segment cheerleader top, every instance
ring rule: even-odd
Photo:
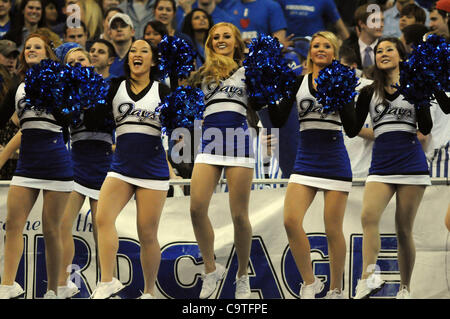
[[[3,127],[13,115],[14,111],[17,113],[20,123],[21,130],[30,129],[40,129],[55,132],[62,132],[62,126],[57,119],[57,114],[53,113],[48,113],[44,110],[39,110],[34,107],[26,103],[25,84],[26,83],[22,82],[20,84],[12,86],[8,92],[0,108],[0,127]]]
[[[161,123],[159,118],[156,114],[156,109],[163,98],[170,93],[170,89],[165,85],[157,81],[151,81],[139,94],[135,94],[132,90],[130,81],[120,78],[116,78],[111,81],[106,103],[103,108],[96,108],[95,112],[89,116],[89,124],[103,119],[108,113],[112,116],[115,125],[117,137],[127,133],[138,133],[155,136],[161,136]],[[87,125],[89,128],[92,124]]]
[[[204,114],[204,119],[209,115],[220,112],[229,111],[239,113],[245,117],[247,114],[247,106],[248,102],[245,81],[245,71],[244,67],[241,67],[224,80],[223,80],[218,84],[214,82],[206,83],[202,83],[201,88],[204,94],[205,109]]]
[[[329,130],[342,130],[342,126],[349,137],[355,136],[358,132],[354,133],[352,129],[355,123],[354,103],[347,104],[343,108],[336,112],[325,113],[321,104],[319,104],[315,96],[316,91],[313,86],[313,82],[312,73],[307,75],[298,77],[293,87],[292,91],[297,93],[286,99],[284,99],[277,105],[273,105],[269,106],[269,115],[274,126],[279,127],[283,126],[287,119],[294,104],[296,105],[298,112],[298,118],[300,125],[300,131],[312,129]]]
[[[399,91],[391,94],[385,91],[385,96],[384,101],[374,90],[373,86],[369,85],[362,89],[356,104],[356,124],[357,128],[361,129],[368,114],[370,112],[372,126],[374,130],[374,134],[375,138],[386,132],[399,131],[416,134],[418,128],[426,136],[431,130],[432,126],[432,122],[429,108],[424,108],[417,110],[413,105],[406,101]]]

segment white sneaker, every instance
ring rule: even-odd
[[[236,283],[235,299],[249,299],[251,295],[251,293],[248,275],[244,275],[236,279],[235,285]]]
[[[200,293],[200,299],[207,299],[213,294],[217,287],[217,283],[224,277],[225,271],[225,267],[219,264],[216,264],[216,270],[213,272],[207,274],[203,274],[202,277],[203,282],[202,289]]]
[[[324,299],[345,299],[342,291],[339,291],[337,288],[329,291],[328,292]]]
[[[381,280],[379,276],[380,275],[371,274],[367,279],[363,279],[359,280],[356,289],[356,293],[354,299],[365,299],[376,293],[381,290],[385,283],[385,281]]]
[[[13,285],[0,285],[0,299],[9,299],[18,298],[24,294],[25,293],[21,286],[16,282],[14,282]]]
[[[90,298],[93,299],[108,299],[114,296],[125,287],[117,278],[112,278],[114,279],[110,282],[99,282],[96,289],[93,292]]]
[[[60,299],[55,293],[53,290],[48,290],[50,291],[47,291],[44,295],[43,299]]]
[[[319,278],[315,277],[315,282],[309,285],[301,284],[300,293],[300,299],[315,299],[315,295],[321,292],[324,286],[322,282]]]
[[[149,293],[145,293],[141,295],[138,299],[155,299],[157,298]]]
[[[65,299],[70,298],[79,293],[79,290],[77,286],[72,281],[68,280],[66,286],[58,286],[58,297],[62,299]]]
[[[396,299],[412,299],[410,293],[405,286],[401,286],[399,291],[396,296]]]

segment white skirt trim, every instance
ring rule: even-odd
[[[428,186],[431,185],[431,181],[430,176],[426,175],[369,175],[366,180],[366,182],[378,182],[391,184],[420,185],[424,185]]]
[[[91,198],[95,200],[98,200],[99,198],[100,191],[95,189],[88,188],[79,184],[75,182],[74,183],[74,191],[75,191],[87,197]]]
[[[20,176],[13,176],[12,181],[11,179],[10,185],[20,186],[30,188],[40,189],[45,190],[65,192],[71,192],[74,188],[74,181],[58,181],[54,180],[38,179]]]
[[[114,172],[108,172],[107,177],[114,177],[124,181],[128,183],[139,187],[156,190],[167,191],[169,188],[169,180],[161,180],[143,179],[130,177]]]
[[[310,176],[303,175],[297,174],[291,174],[290,176],[289,183],[295,183],[304,185],[318,188],[322,190],[330,190],[346,192],[350,192],[352,185],[352,181],[346,181],[330,179]]]
[[[200,153],[196,155],[195,163],[202,163],[214,165],[225,166],[238,166],[250,168],[255,168],[255,159],[250,157],[234,157],[218,155],[210,154]]]

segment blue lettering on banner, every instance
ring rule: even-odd
[[[379,273],[381,276],[386,275],[395,275],[395,278],[399,278],[399,272],[397,256],[397,240],[395,234],[383,234],[379,236],[381,240],[380,252],[376,263],[379,267]],[[352,234],[350,240],[350,268],[349,275],[351,291],[351,297],[355,297],[357,281],[361,278],[363,264],[362,253],[362,248],[363,238],[362,234]],[[391,298],[396,296],[399,288],[399,280],[386,280],[386,283],[382,289],[372,297],[378,297]],[[390,254],[386,256],[382,254]]]
[[[321,259],[312,259],[313,273],[324,282],[324,289],[320,293],[316,295],[316,298],[323,298],[329,289],[330,283],[330,271],[328,249],[327,238],[325,233],[309,233],[307,235],[311,249],[311,253],[318,253]],[[289,246],[287,246],[282,257],[282,266],[281,268],[283,281],[291,294],[295,297],[299,298],[300,285],[303,281],[303,280],[297,267]]]
[[[262,238],[259,236],[253,236],[249,266],[250,269],[249,274],[250,286],[252,292],[257,292],[261,298],[275,299],[284,298],[277,276]],[[237,256],[234,244],[227,266],[228,271],[225,279],[219,288],[219,295],[221,299],[234,299],[235,289],[235,284],[238,267],[238,263]]]
[[[183,298],[196,299],[200,294],[202,282],[200,279],[200,274],[198,273],[193,274],[192,280],[183,283],[178,274],[183,273],[183,270],[179,268],[180,261],[187,259],[191,261],[195,265],[203,264],[203,260],[200,254],[200,251],[196,242],[175,242],[164,246],[161,250],[161,261],[156,284],[162,294],[168,298],[183,299]]]

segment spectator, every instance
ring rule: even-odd
[[[287,42],[290,38],[286,38],[286,30],[287,26],[283,11],[279,3],[269,0],[243,0],[233,2],[232,6],[228,9],[239,22],[237,26],[240,29],[243,39],[247,42],[261,34],[271,35],[278,38],[281,43],[286,47],[287,47],[291,44]]]
[[[4,66],[11,76],[16,72],[18,64],[18,57],[20,53],[20,52],[17,48],[15,43],[9,40],[0,40],[0,65]]]
[[[419,44],[423,41],[423,36],[429,31],[427,27],[425,25],[421,24],[414,24],[407,26],[403,29],[401,38],[400,39],[403,43],[408,53],[412,53],[412,48],[413,46],[417,46]]]
[[[85,23],[87,31],[88,36],[88,40],[92,40],[98,38],[102,32],[102,22],[103,18],[102,11],[100,7],[95,0],[86,0],[79,2],[81,10],[81,20]]]
[[[284,57],[288,62],[289,67],[294,71],[297,76],[301,75],[305,72],[306,68],[306,64],[308,51],[310,42],[309,43],[309,38],[296,38],[292,47],[287,47],[287,51],[284,55]]]
[[[35,32],[38,28],[43,26],[43,19],[42,8],[43,10],[42,0],[23,0],[18,11],[12,20],[13,22],[9,31],[4,38],[15,42],[19,50],[22,50],[23,46],[23,40],[30,34]]]
[[[355,51],[357,59],[357,67],[361,70],[365,70],[374,64],[374,48],[382,34],[384,25],[383,14],[381,11],[375,12],[371,12],[368,4],[360,6],[356,9],[355,13],[356,31],[359,35],[357,39],[352,39],[350,38],[343,42],[343,46],[349,46]]]
[[[136,35],[136,39],[141,39],[143,36],[143,27],[150,21],[154,19],[154,9],[155,0],[123,0],[119,7],[126,14],[130,17],[135,29]]]
[[[168,36],[174,36],[176,32],[175,24],[175,20],[176,4],[174,0],[156,0],[153,8],[154,12],[154,16],[155,20],[159,21],[165,25],[168,31]]]
[[[83,48],[87,48],[86,47],[87,40],[89,36],[86,26],[84,22],[80,20],[78,20],[72,25],[74,26],[69,26],[69,24],[66,24],[64,30],[64,42],[72,42],[80,44]]]
[[[110,68],[114,61],[116,56],[115,50],[113,45],[109,41],[102,39],[97,39],[92,45],[90,49],[89,54],[92,64],[96,72],[102,75],[103,78],[108,81],[114,76],[110,74]]]
[[[432,32],[444,36],[449,37],[449,22],[450,2],[441,0],[437,2],[435,6],[433,6],[430,12],[430,23],[429,25]]]
[[[59,20],[59,15],[57,7],[57,0],[45,0],[44,4],[44,8],[43,12],[44,16],[44,20],[43,25],[48,28],[50,28],[50,29],[58,24]]]
[[[213,21],[211,16],[204,9],[196,8],[186,15],[181,32],[186,35],[190,37],[191,42],[194,44],[194,48],[197,54],[196,64],[196,68],[200,68],[203,64],[205,60],[205,55],[204,48],[209,31],[213,25]]]
[[[98,39],[104,39],[108,41],[111,41],[110,35],[110,31],[109,22],[113,16],[117,13],[124,13],[122,12],[124,11],[117,7],[113,8],[111,8],[107,9],[104,13],[103,26],[103,33],[99,35]]]
[[[404,7],[403,8],[400,13],[399,27],[401,31],[407,26],[413,24],[425,24],[426,16],[425,10],[413,3],[414,4],[409,4]]]
[[[197,7],[206,11],[210,15],[215,24],[222,22],[229,22],[237,26],[239,25],[239,21],[232,14],[228,13],[231,12],[230,10],[226,11],[218,6],[216,4],[217,0],[187,0],[183,1],[178,1],[179,6],[176,15],[178,29],[181,29],[184,18],[193,9]]]
[[[416,2],[413,0],[397,0],[394,6],[384,12],[385,22],[385,27],[383,33],[383,37],[392,37],[401,38],[401,31],[399,26],[400,14],[401,10],[406,6],[410,4],[414,4]],[[428,14],[427,17],[428,19]]]
[[[110,30],[110,34],[111,40],[113,44],[117,55],[113,63],[110,68],[110,72],[113,76],[120,77],[125,75],[124,70],[124,60],[130,48],[133,41],[133,37],[135,36],[135,29],[133,23],[131,19],[127,14],[121,13],[116,13],[110,20],[109,24]]]
[[[154,20],[148,22],[144,29],[144,39],[148,41],[155,47],[157,47],[157,46],[165,35],[169,35],[167,29],[165,25],[159,21]]]
[[[348,38],[349,34],[333,0],[277,0],[280,4],[284,12],[287,24],[287,34],[293,34],[297,37],[311,36],[318,31],[326,30],[326,26],[329,22],[334,25],[340,38],[344,40]]]
[[[9,31],[11,24],[10,16],[11,6],[11,0],[1,0],[0,3],[0,38],[1,40],[8,31]]]

